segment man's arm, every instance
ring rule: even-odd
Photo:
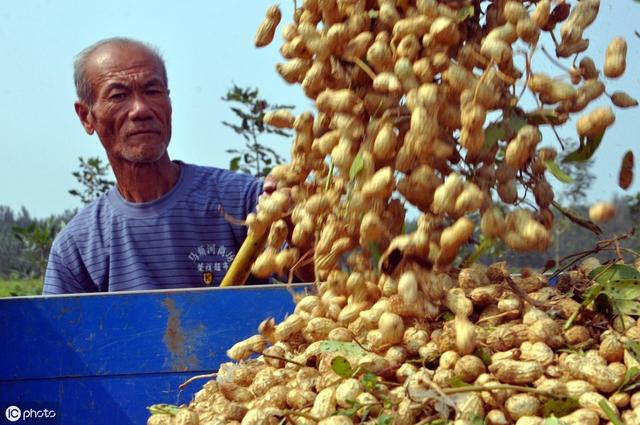
[[[96,292],[95,288],[88,288],[81,284],[73,273],[69,269],[63,258],[58,251],[57,247],[54,246],[51,251],[47,265],[47,269],[45,275],[43,291],[43,295],[60,294],[77,293]]]

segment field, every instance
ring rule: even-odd
[[[42,279],[13,280],[13,279],[8,280],[0,279],[0,297],[24,296],[27,295],[40,295],[42,291]]]

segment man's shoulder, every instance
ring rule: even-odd
[[[242,173],[234,172],[227,169],[219,168],[211,166],[207,166],[190,164],[185,165],[192,168],[192,175],[195,180],[205,181],[208,183],[208,187],[217,187],[224,191],[228,188],[231,190],[236,190],[242,187],[246,187],[257,184],[261,184],[261,179],[255,177],[251,175]]]
[[[59,244],[75,239],[83,239],[93,232],[101,228],[99,224],[106,216],[111,214],[110,210],[111,208],[108,201],[107,194],[105,193],[82,208],[76,214],[63,228],[56,237],[56,243]]]

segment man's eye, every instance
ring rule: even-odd
[[[126,96],[126,94],[124,93],[114,93],[109,96],[109,99],[114,101],[123,100]]]
[[[162,94],[162,91],[158,89],[147,89],[146,92],[147,95],[153,96],[157,96]]]

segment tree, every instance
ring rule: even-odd
[[[80,170],[71,173],[83,186],[82,191],[74,189],[69,190],[69,193],[74,196],[80,197],[83,204],[87,204],[94,200],[107,191],[114,185],[114,181],[106,178],[110,168],[108,163],[103,163],[99,157],[93,157],[86,159],[79,157],[79,164]]]
[[[24,227],[14,226],[14,235],[24,246],[29,262],[37,267],[38,276],[43,278],[45,273],[49,253],[54,239],[56,235],[63,225],[57,222],[52,218],[40,221],[35,221]]]
[[[245,145],[243,149],[229,149],[225,152],[235,155],[230,161],[229,169],[233,171],[237,170],[260,177],[268,175],[272,168],[276,165],[284,162],[284,158],[274,150],[259,142],[258,138],[265,134],[273,134],[284,137],[291,137],[291,133],[282,129],[274,128],[264,124],[263,117],[267,111],[279,109],[291,109],[295,107],[288,105],[274,105],[261,98],[257,88],[242,88],[234,84],[221,100],[231,103],[230,108],[239,120],[237,124],[224,121],[221,122],[243,137]]]

